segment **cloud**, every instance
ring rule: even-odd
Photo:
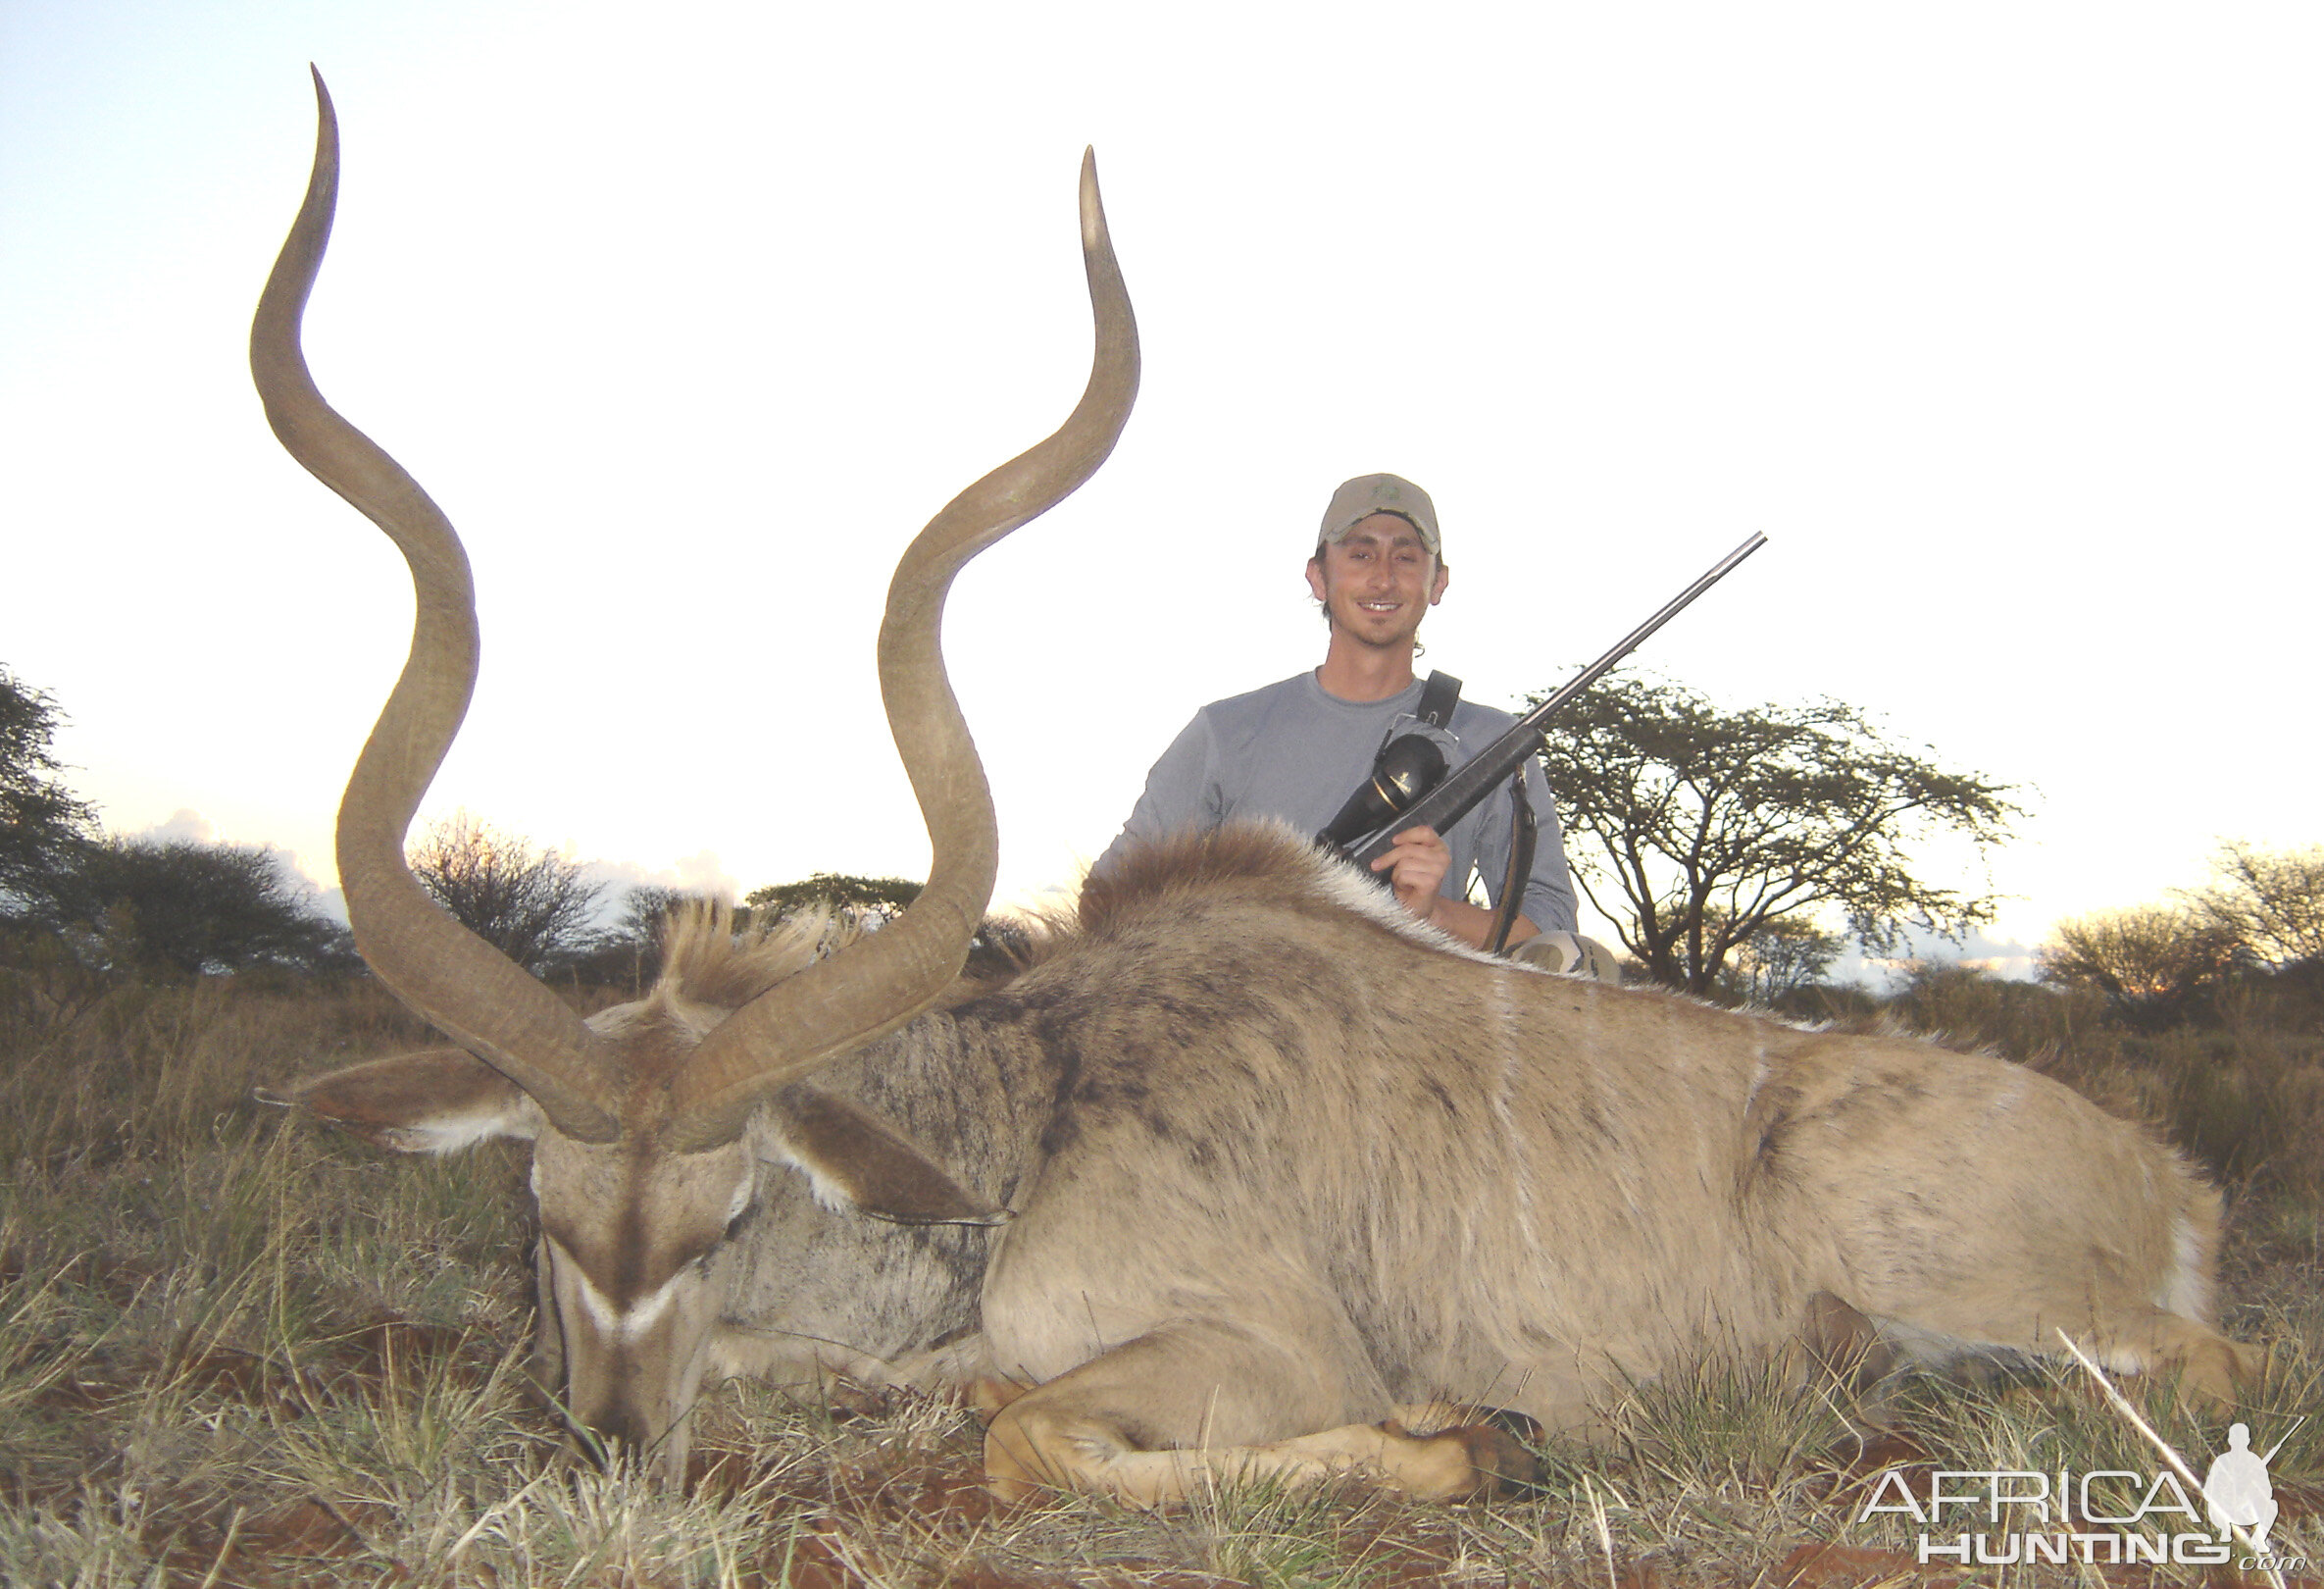
[[[2006,980],[2031,981],[2039,971],[2035,948],[2013,939],[1996,939],[1971,928],[1957,945],[1934,933],[1908,930],[1901,952],[1894,957],[1866,957],[1853,945],[1835,962],[1828,976],[1835,981],[1855,981],[1877,987],[1895,983],[1920,963],[1958,963]]]
[[[581,872],[588,881],[606,885],[605,904],[610,912],[617,914],[629,890],[642,886],[666,888],[687,894],[733,899],[740,895],[739,881],[726,870],[715,850],[705,849],[679,858],[669,866],[653,870],[633,861],[591,860],[581,864]]]
[[[198,811],[190,808],[178,808],[167,819],[146,829],[122,835],[126,839],[150,841],[163,844],[184,842],[207,845],[219,842],[216,826]]]

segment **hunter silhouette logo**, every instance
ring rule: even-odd
[[[2267,1551],[2267,1535],[2279,1512],[2267,1467],[2282,1447],[2282,1441],[2263,1455],[2255,1455],[2248,1450],[2249,1429],[2240,1420],[2229,1427],[2229,1450],[2214,1458],[2204,1478],[2203,1489],[2209,1519],[2224,1537],[2231,1525],[2248,1530],[2254,1550],[2263,1554]]]

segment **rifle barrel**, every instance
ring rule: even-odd
[[[1764,534],[1755,533],[1592,663],[1517,721],[1515,725],[1374,834],[1346,850],[1354,864],[1366,868],[1392,846],[1394,835],[1425,824],[1440,834],[1463,817],[1523,761],[1542,747],[1541,727],[1546,720],[1625,657],[1767,541]]]

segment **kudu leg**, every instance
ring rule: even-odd
[[[2264,1368],[2264,1354],[2229,1339],[2210,1326],[2147,1302],[2117,1298],[2098,1300],[2086,1309],[2073,1309],[2060,1301],[2047,1318],[2061,1323],[2076,1345],[2108,1372],[2121,1375],[2174,1376],[2182,1393],[2224,1407],[2236,1405],[2245,1389],[2256,1384]],[[2058,1361],[2065,1356],[2054,1324],[2039,1319],[2027,1322],[1996,1307],[1981,1315],[1975,1309],[1945,1313],[1934,1320],[1891,1318],[1879,1327],[1882,1368],[1920,1369],[1969,1381],[2035,1360]],[[2064,1322],[2080,1311],[2081,1323]]]
[[[1185,1323],[1150,1332],[1025,1394],[996,1412],[986,1432],[985,1459],[989,1486],[1003,1499],[1020,1500],[1044,1487],[1103,1494],[1140,1508],[1169,1505],[1221,1482],[1265,1481],[1297,1487],[1348,1475],[1433,1500],[1456,1498],[1532,1477],[1533,1460],[1514,1439],[1488,1423],[1424,1435],[1410,1435],[1396,1419],[1343,1423],[1312,1433],[1256,1444],[1212,1444],[1225,1432],[1330,1422],[1333,1413],[1300,1417],[1299,1408],[1337,1405],[1343,1414],[1350,1398],[1324,1382],[1319,1364],[1265,1346],[1231,1326]]]
[[[1789,1377],[1808,1379],[1819,1376],[1855,1396],[1871,1390],[1893,1375],[1901,1363],[1900,1355],[1883,1337],[1872,1319],[1833,1293],[1820,1290],[1809,1297],[1804,1323],[1796,1340],[1796,1349],[1804,1353],[1807,1360],[1794,1368]]]
[[[2177,1374],[2179,1390],[2224,1408],[2236,1405],[2244,1388],[2257,1383],[2264,1366],[2263,1353],[2228,1339],[2214,1329],[2158,1307],[2143,1306],[2122,1309],[2119,1317],[2106,1321],[2078,1343],[2104,1367],[2129,1374]],[[2057,1349],[2053,1337],[2047,1348],[2053,1357]]]

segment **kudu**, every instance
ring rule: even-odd
[[[2044,1352],[2063,1326],[2118,1370],[2171,1369],[2223,1398],[2248,1358],[2209,1325],[2219,1200],[2168,1148],[2026,1068],[1900,1038],[1824,1033],[1481,957],[1406,918],[1373,886],[1286,831],[1236,828],[1152,849],[1086,886],[1076,919],[1015,979],[979,990],[954,980],[993,881],[996,826],[979,761],[942,671],[936,629],[946,587],[967,557],[1063,498],[1097,468],[1129,414],[1138,344],[1086,162],[1080,196],[1097,347],[1087,392],[1060,432],[962,493],[910,544],[892,581],[879,652],[888,716],[934,842],[929,888],[898,920],[812,963],[805,935],[737,942],[715,911],[682,924],[651,996],[586,1020],[432,906],[404,866],[404,832],[460,722],[477,668],[474,606],[461,545],[426,494],[315,392],[297,339],[334,202],[336,134],[327,99],[311,189],[258,312],[252,365],[285,447],[393,538],[412,566],[419,606],[411,657],[353,773],[338,820],[338,863],[359,946],[378,976],[458,1044],[313,1077],[283,1099],[398,1150],[443,1152],[497,1134],[532,1141],[541,1351],[579,1422],[671,1477],[684,1473],[690,1405],[722,1375],[1000,1386],[985,1463],[1002,1494],[1057,1483],[1157,1504],[1211,1476],[1361,1474],[1435,1497],[1475,1489],[1511,1458],[1505,1441],[1428,1410],[1490,1403],[1577,1432],[1632,1384],[1713,1355],[1806,1361],[1792,1346],[1850,1336],[1888,1362]]]

